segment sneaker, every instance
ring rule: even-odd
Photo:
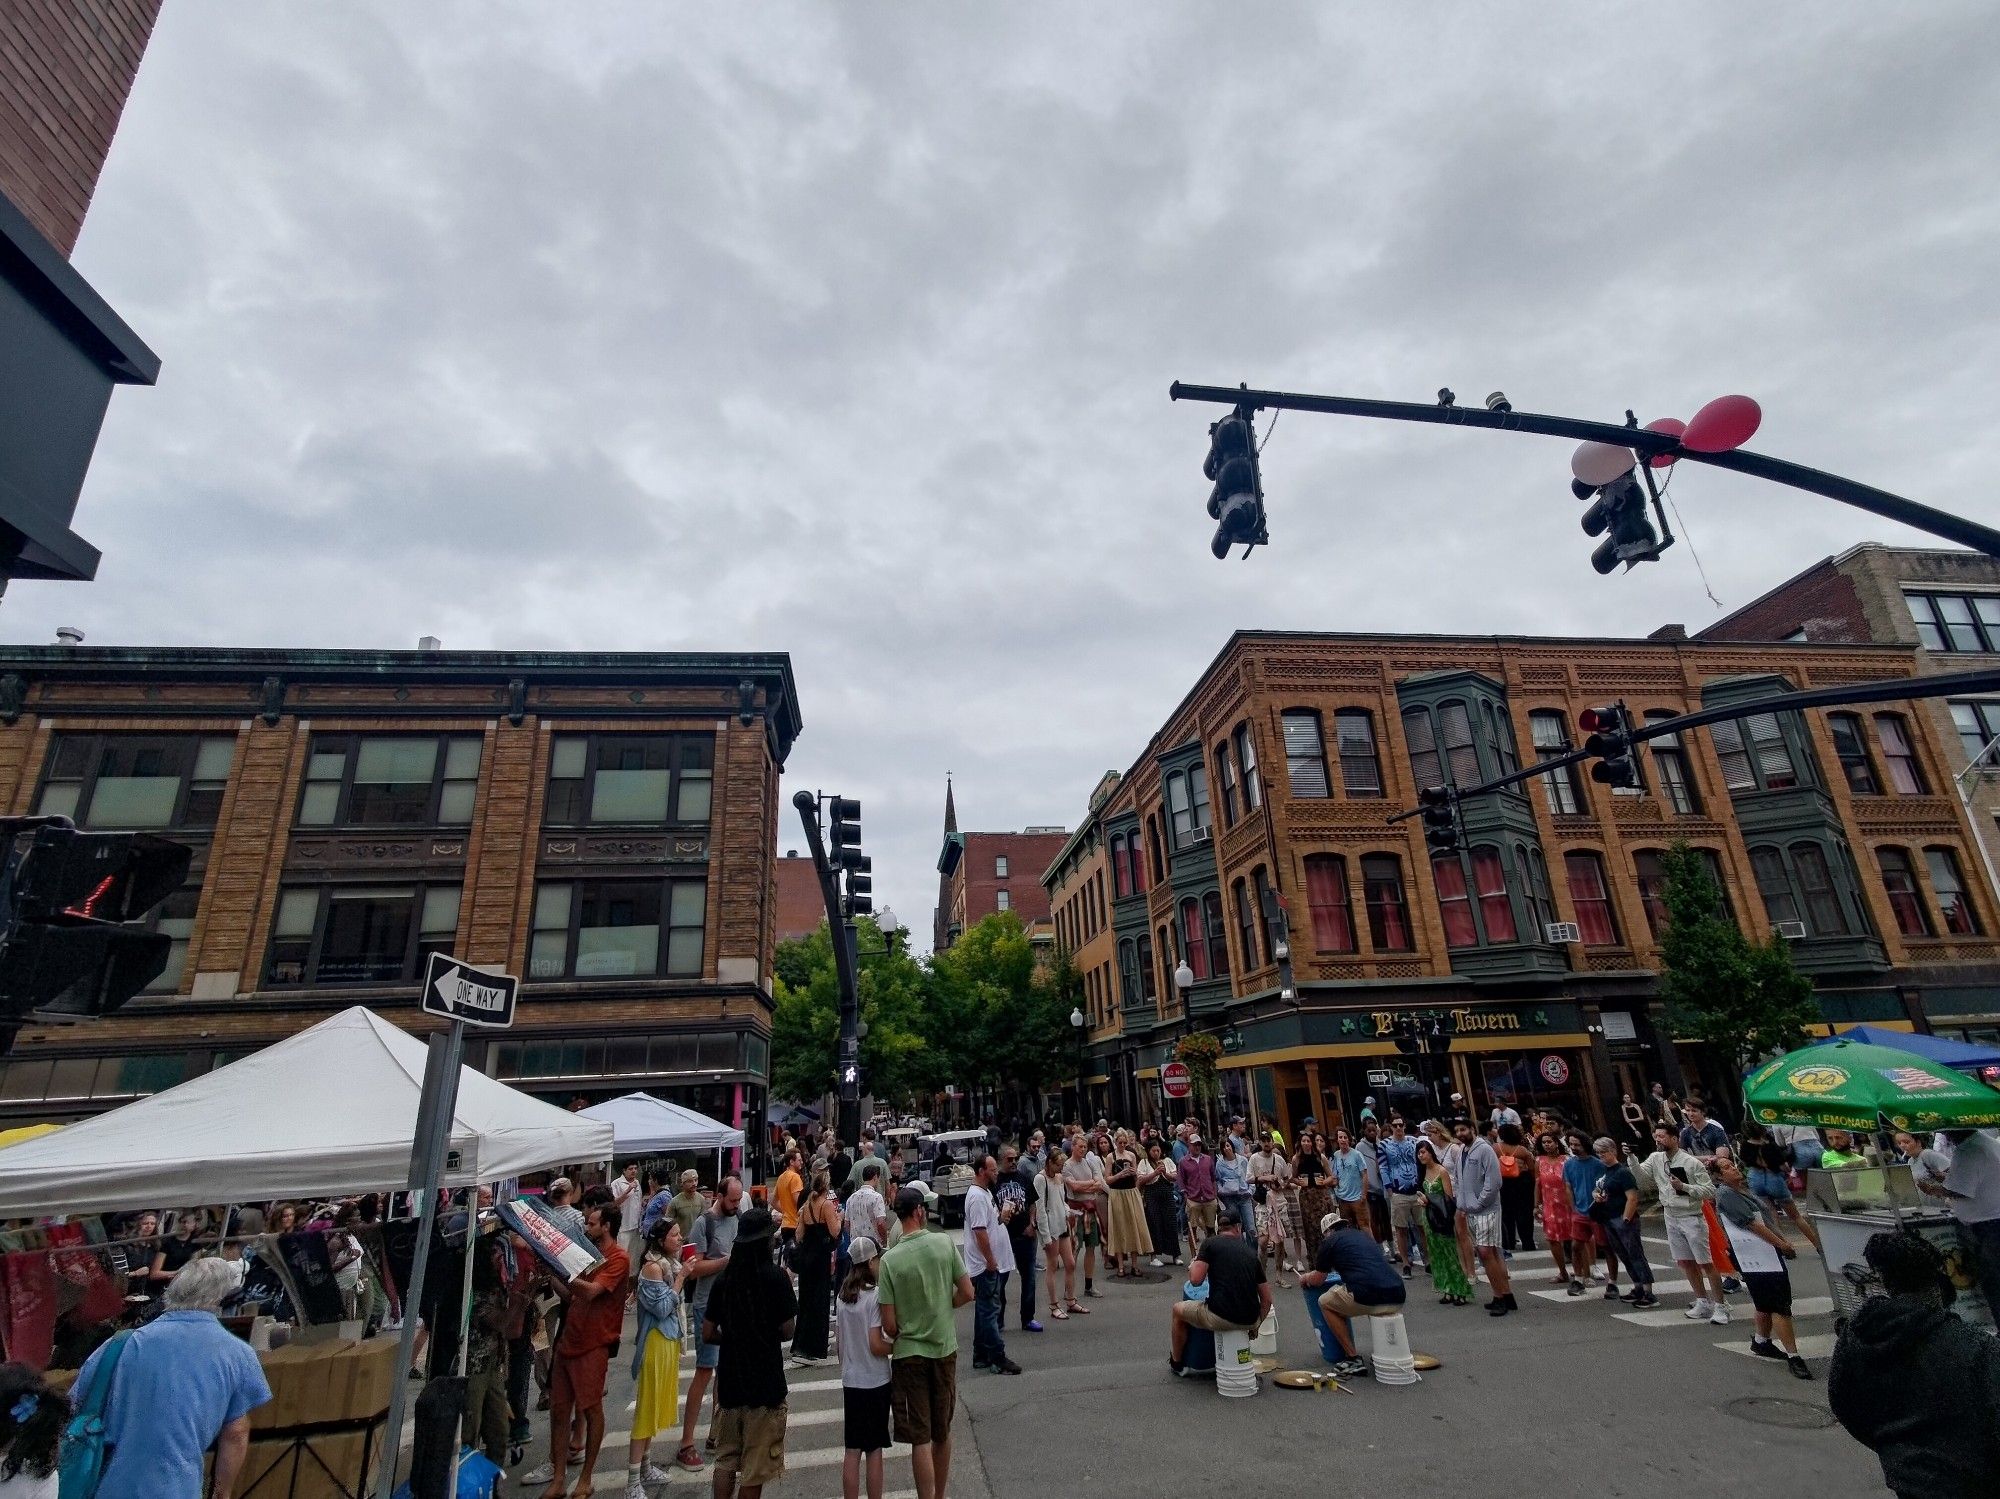
[[[1337,1378],[1348,1378],[1365,1377],[1369,1375],[1371,1369],[1365,1360],[1356,1357],[1339,1361],[1332,1366],[1331,1373]]]
[[[1520,1310],[1513,1294],[1509,1293],[1504,1295],[1498,1296],[1491,1302],[1486,1305],[1490,1316],[1499,1317]]]
[[[553,1480],[555,1470],[552,1462],[545,1462],[521,1475],[518,1481],[524,1486],[546,1485]]]
[[[1711,1317],[1715,1310],[1714,1305],[1705,1298],[1698,1298],[1687,1308],[1684,1314],[1688,1320],[1693,1321],[1705,1320]]]
[[[639,1478],[630,1478],[625,1489],[625,1499],[650,1499],[647,1495],[644,1481]]]
[[[1743,1284],[1737,1277],[1724,1275],[1721,1284],[1721,1289],[1726,1294],[1740,1293],[1743,1289]]]
[[[1750,1345],[1750,1351],[1755,1356],[1772,1359],[1782,1359],[1786,1357],[1773,1341],[1753,1336]]]
[[[1023,1330],[1032,1333],[1039,1333],[1045,1330],[1041,1321],[1032,1319],[1023,1325]]]
[[[1408,1263],[1404,1263],[1400,1266],[1402,1278],[1409,1279],[1413,1277],[1413,1266]]]
[[[1731,1322],[1731,1316],[1727,1307],[1723,1305],[1717,1305],[1708,1319],[1712,1325],[1725,1326]]]
[[[1174,1359],[1170,1356],[1167,1362],[1172,1377],[1179,1378],[1184,1377],[1185,1371],[1185,1365],[1181,1362]]]
[[[1642,1296],[1634,1298],[1631,1304],[1636,1309],[1650,1309],[1657,1308],[1660,1304],[1657,1295],[1649,1290]]]
[[[999,1361],[989,1366],[994,1373],[1005,1375],[1018,1375],[1022,1373],[1022,1367],[1004,1355]]]
[[[1166,1262],[1162,1256],[1155,1255],[1150,1258],[1149,1262],[1150,1268],[1163,1268]]]
[[[1625,1299],[1615,1283],[1609,1283],[1605,1286],[1603,1299],[1610,1301],[1617,1301]]]
[[[1579,1298],[1586,1294],[1586,1287],[1582,1281],[1571,1280],[1566,1289],[1566,1295],[1571,1298]]]
[[[671,1473],[649,1461],[644,1464],[642,1472],[642,1480],[644,1484],[653,1485],[665,1483],[671,1480]]]
[[[1799,1355],[1792,1355],[1787,1358],[1788,1368],[1795,1377],[1804,1380],[1810,1380],[1814,1377],[1805,1359]]]
[[[1633,1304],[1639,1304],[1645,1301],[1647,1293],[1640,1287],[1635,1286],[1623,1294],[1619,1299],[1625,1302]]]
[[[1603,1264],[1592,1265],[1590,1274],[1592,1280],[1606,1280],[1608,1276],[1608,1270]]]

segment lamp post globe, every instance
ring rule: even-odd
[[[1069,1022],[1072,1027],[1080,1031],[1085,1022],[1085,1018],[1080,1008],[1073,1008],[1069,1016]]]
[[[1176,986],[1183,994],[1190,989],[1195,981],[1195,977],[1191,966],[1183,959],[1174,970],[1173,977]]]

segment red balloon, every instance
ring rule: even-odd
[[[1654,420],[1645,425],[1645,430],[1681,437],[1687,431],[1687,424],[1677,418],[1667,417]],[[1647,461],[1650,468],[1663,469],[1677,461],[1679,453],[1670,452],[1651,456]]]
[[[1712,400],[1697,411],[1683,434],[1683,447],[1692,452],[1715,453],[1730,451],[1740,447],[1757,431],[1761,421],[1761,410],[1755,399],[1742,395],[1728,395]]]

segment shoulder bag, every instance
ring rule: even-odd
[[[110,1339],[60,1439],[58,1466],[59,1499],[90,1499],[99,1486],[105,1461],[105,1414],[116,1369],[132,1333],[128,1330],[119,1332]]]

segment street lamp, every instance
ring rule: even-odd
[[[1184,959],[1174,968],[1173,979],[1185,1010],[1187,995],[1195,981],[1195,975],[1187,961]]]
[[[1085,1017],[1080,1007],[1073,1007],[1069,1017],[1076,1043],[1077,1062],[1075,1087],[1076,1101],[1076,1116],[1080,1121],[1085,1114],[1083,1070],[1085,1043]]]

